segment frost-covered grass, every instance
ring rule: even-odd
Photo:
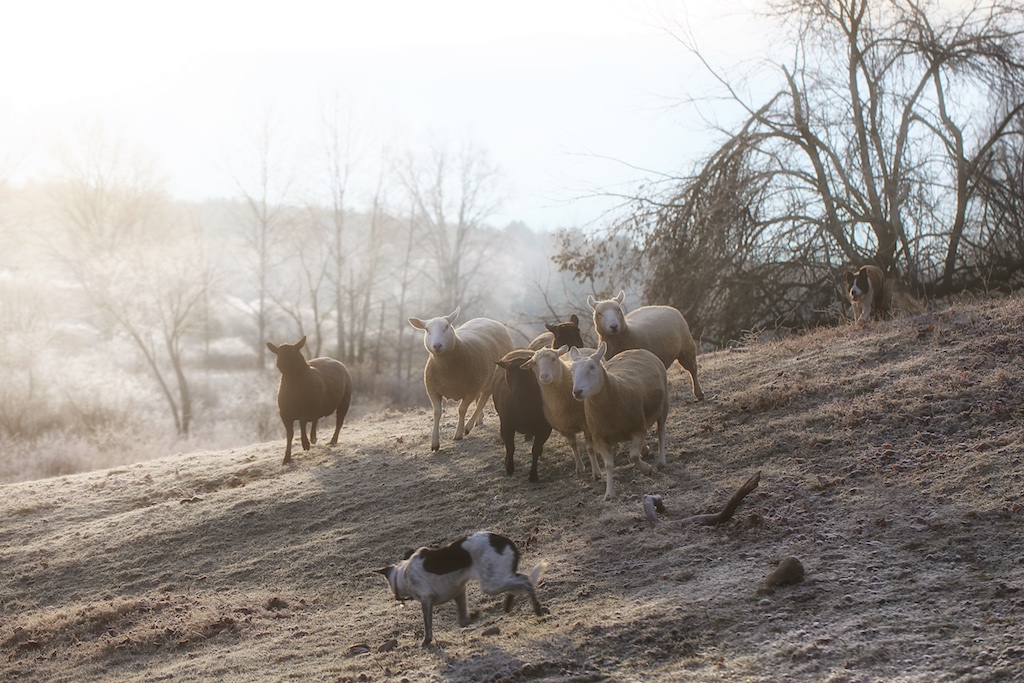
[[[230,448],[285,438],[276,403],[279,372],[272,366],[260,371],[251,368],[217,369],[189,368],[189,383],[193,401],[192,421],[188,436],[178,436],[168,403],[151,373],[126,349],[121,347],[114,357],[92,351],[71,355],[52,349],[43,349],[37,355],[25,354],[2,363],[5,381],[0,384],[0,447],[6,455],[0,462],[0,483],[26,481],[102,469],[197,450]],[[394,383],[358,368],[353,374],[363,383],[363,391],[357,393],[349,414],[351,420],[391,404],[389,394],[394,393]],[[422,384],[417,380],[414,388],[403,387],[403,394],[423,394]]]
[[[619,458],[616,501],[603,500],[604,484],[576,474],[565,440],[550,440],[539,463],[539,482],[527,482],[522,450],[514,476],[507,475],[493,410],[481,428],[431,454],[429,411],[380,410],[347,423],[336,448],[318,444],[282,466],[283,439],[220,450],[198,450],[105,470],[0,486],[0,681],[316,681],[320,682],[679,681],[1019,681],[1024,641],[1024,559],[1019,546],[1024,507],[1024,299],[984,303],[860,327],[850,325],[699,356],[708,399],[694,404],[685,372],[671,368],[667,464],[646,476]],[[460,629],[452,604],[435,609],[433,647],[422,648],[423,619],[417,605],[396,602],[373,569],[397,560],[412,546],[445,542],[485,527],[513,538],[523,553],[521,568],[550,563],[536,594],[548,614],[536,618],[521,600],[506,614],[501,601],[470,585],[468,600],[478,620]],[[755,471],[761,481],[728,523],[709,528],[684,521],[691,515],[718,510]],[[807,573],[796,585],[770,587],[762,579],[789,555],[799,559]],[[647,492],[660,494],[666,506],[656,527],[647,522],[641,500]],[[456,416],[449,410],[442,426],[446,437],[454,431]],[[49,441],[30,455],[46,459]]]

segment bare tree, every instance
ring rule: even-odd
[[[265,368],[267,354],[265,345],[269,331],[271,304],[271,274],[282,258],[281,239],[287,216],[287,203],[295,177],[279,150],[280,138],[280,123],[271,109],[267,109],[256,126],[248,142],[248,154],[236,163],[241,164],[244,171],[236,170],[233,175],[244,202],[245,213],[242,219],[242,235],[253,259],[253,276],[256,281],[255,304],[252,311],[255,324],[255,337],[253,341],[257,359],[257,369]]]
[[[193,415],[193,401],[185,366],[186,335],[201,322],[201,309],[211,282],[201,252],[187,223],[173,212],[156,176],[152,160],[96,127],[81,138],[82,146],[67,150],[62,157],[63,182],[54,189],[53,199],[66,231],[53,248],[99,312],[129,338],[142,357],[167,402],[178,435],[188,435]]]
[[[52,283],[32,269],[0,271],[0,373],[4,378],[0,385],[0,434],[12,437],[36,437],[53,417],[50,398],[46,395],[49,383],[40,379],[41,372],[37,362],[37,354],[52,337],[54,319],[50,316]]]
[[[321,114],[324,136],[324,157],[329,198],[329,244],[331,259],[330,277],[334,288],[334,309],[337,317],[336,336],[338,358],[350,358],[351,352],[347,350],[345,307],[345,268],[348,261],[346,234],[346,214],[349,189],[356,161],[354,121],[351,108],[344,107],[336,94],[323,109]]]
[[[958,11],[911,0],[782,0],[773,4],[775,15],[789,31],[790,61],[766,61],[763,73],[734,80],[705,60],[694,39],[680,40],[718,81],[741,118],[734,128],[718,130],[724,141],[688,175],[650,186],[634,200],[631,211],[611,226],[610,236],[627,240],[635,250],[635,260],[619,270],[644,273],[648,294],[693,312],[695,327],[718,330],[710,337],[719,344],[745,326],[803,325],[833,319],[834,273],[845,266],[873,261],[914,289],[933,298],[979,284],[978,235],[986,234],[983,187],[995,188],[984,175],[998,169],[993,157],[1020,148],[1021,117],[1024,112],[1024,10],[1018,5],[974,5]],[[563,250],[563,267],[583,268],[599,254],[599,243],[586,250]],[[751,96],[743,86],[749,82],[779,84],[768,96]],[[1009,258],[1024,268],[1024,250]],[[969,234],[971,247],[966,257],[962,248]]]
[[[1024,286],[1024,270],[1021,266],[1021,256],[1024,252],[1024,127],[1017,123],[1016,144],[999,144],[987,160],[985,169],[979,175],[978,193],[983,200],[972,210],[977,214],[967,221],[968,228],[963,236],[964,267],[975,273],[975,278],[987,287],[990,282],[1007,282],[1012,290]]]
[[[308,207],[302,214],[289,212],[287,220],[282,221],[281,242],[287,244],[286,254],[276,259],[278,276],[270,279],[268,283],[268,295],[277,309],[294,322],[296,329],[296,339],[305,336],[310,337],[307,346],[313,355],[318,356],[322,354],[325,328],[331,313],[330,281],[329,274],[333,261],[330,234],[325,228],[323,213],[318,207]]]
[[[366,360],[367,345],[370,317],[374,304],[383,307],[383,298],[377,290],[377,281],[380,276],[382,246],[388,242],[388,223],[392,220],[387,212],[386,189],[386,178],[383,170],[379,173],[377,185],[370,206],[368,230],[361,244],[357,259],[358,267],[351,267],[348,291],[349,306],[348,307],[349,327],[351,334],[348,360],[353,363],[361,364]]]
[[[407,333],[405,322],[411,313],[407,308],[409,301],[413,273],[412,262],[417,222],[417,217],[414,201],[407,217],[404,244],[404,256],[401,260],[398,281],[397,308],[398,318],[398,334],[396,348],[396,378],[398,385],[402,386],[404,369],[404,380],[408,380],[411,373],[409,360],[411,356],[411,352],[406,343],[405,337]]]
[[[193,418],[193,400],[185,364],[188,348],[186,339],[190,332],[199,330],[210,281],[210,273],[204,269],[196,246],[187,242],[176,245],[139,245],[114,257],[97,259],[96,268],[89,271],[89,279],[83,283],[88,294],[131,340],[149,368],[167,402],[177,433],[183,437],[189,434]]]
[[[157,236],[168,207],[162,179],[157,173],[155,160],[143,150],[129,146],[120,136],[112,135],[98,123],[82,125],[76,133],[74,144],[64,144],[59,151],[62,183],[56,188],[54,207],[67,228],[68,251],[90,256],[102,256],[116,253],[126,245],[135,245]]]
[[[329,225],[331,264],[329,275],[334,287],[334,308],[337,315],[337,356],[352,364],[362,364],[366,358],[370,316],[375,306],[383,306],[376,286],[379,273],[381,249],[389,220],[386,198],[389,180],[386,153],[381,156],[382,161],[365,220],[353,212],[348,203],[355,172],[363,160],[356,119],[351,107],[345,106],[336,95],[324,109],[322,115],[327,185],[329,192]]]
[[[943,12],[940,6],[911,0],[797,0],[778,5],[780,15],[797,22],[799,53],[807,56],[785,71],[791,105],[762,120],[773,133],[792,136],[813,167],[816,193],[835,199],[837,215],[828,219],[847,226],[845,242],[858,252],[856,225],[867,225],[875,240],[871,260],[891,272],[897,266],[912,283],[933,293],[946,294],[953,288],[960,244],[981,168],[994,146],[1007,136],[1024,108],[1024,12],[1018,5],[972,5],[962,12]]]
[[[466,309],[479,303],[473,283],[494,249],[481,238],[481,230],[486,220],[500,208],[500,172],[484,151],[468,143],[455,155],[445,148],[434,146],[425,158],[417,159],[410,153],[403,164],[396,165],[396,169],[416,208],[416,213],[425,230],[420,245],[430,256],[430,265],[423,273],[434,285],[438,298],[437,305],[449,312],[459,305]]]

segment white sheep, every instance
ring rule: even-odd
[[[561,358],[570,350],[568,346],[563,345],[559,349],[545,348],[536,350],[531,359],[524,363],[521,367],[532,369],[537,379],[540,390],[544,415],[551,426],[568,440],[575,460],[577,474],[584,473],[584,466],[579,450],[577,434],[583,432],[587,451],[590,459],[593,480],[599,480],[600,474],[586,421],[584,404],[574,398],[572,374],[568,366]],[[592,348],[584,351],[593,352]]]
[[[430,354],[424,369],[424,384],[433,408],[432,451],[440,449],[439,425],[444,398],[459,400],[459,420],[454,439],[460,440],[482,421],[483,409],[491,395],[491,383],[499,360],[514,347],[512,336],[505,325],[489,318],[474,318],[455,329],[452,324],[461,311],[459,306],[450,315],[424,320],[410,316],[408,320],[413,327],[424,331],[424,345]],[[468,423],[465,418],[469,406],[475,399],[476,407]]]
[[[655,305],[637,308],[627,315],[623,310],[624,290],[612,299],[598,301],[592,296],[588,296],[588,304],[593,310],[594,325],[601,340],[608,344],[608,357],[611,358],[628,349],[648,349],[660,359],[666,370],[676,359],[691,376],[693,392],[697,400],[704,400],[704,395],[697,377],[697,348],[686,321],[681,312],[671,306]]]
[[[574,398],[583,402],[591,439],[595,449],[603,456],[606,474],[606,500],[615,497],[613,477],[615,445],[623,441],[630,441],[630,459],[643,474],[650,474],[652,467],[641,458],[647,431],[656,421],[658,426],[659,453],[657,462],[659,467],[665,466],[665,448],[666,422],[669,408],[667,374],[663,364],[653,353],[644,349],[627,350],[606,361],[607,344],[602,341],[596,352],[588,355],[573,347],[570,351]]]

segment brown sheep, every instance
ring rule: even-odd
[[[545,324],[546,331],[534,338],[529,345],[529,349],[534,351],[545,348],[575,347],[580,348],[587,346],[583,341],[579,325],[579,319],[576,314],[572,314],[569,321],[552,324]]]
[[[295,344],[283,344],[279,346],[269,342],[266,347],[277,356],[276,364],[282,375],[278,396],[279,411],[286,430],[286,448],[283,463],[290,463],[295,420],[299,421],[300,426],[302,449],[308,451],[311,443],[316,443],[316,430],[318,419],[336,413],[335,431],[329,445],[335,446],[351,401],[352,384],[349,372],[344,364],[332,358],[320,357],[307,362],[301,351],[306,342],[305,336]],[[305,434],[307,422],[311,423],[309,437]]]

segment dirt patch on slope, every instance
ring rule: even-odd
[[[699,358],[707,402],[693,404],[687,376],[674,366],[667,467],[646,478],[619,458],[617,501],[603,502],[604,483],[576,476],[568,447],[557,434],[548,441],[536,484],[527,483],[528,447],[520,442],[515,475],[506,477],[494,414],[462,443],[452,442],[456,411],[447,406],[441,452],[429,451],[430,417],[426,411],[375,413],[344,427],[339,448],[297,452],[293,466],[281,466],[282,441],[232,451],[195,453],[101,472],[3,486],[0,504],[0,673],[4,680],[605,681],[632,680],[1003,681],[1024,673],[1024,552],[1020,544],[1024,507],[1024,303],[1014,298],[863,327],[847,326]],[[508,534],[521,546],[525,569],[542,559],[551,563],[537,595],[551,614],[537,619],[522,602],[505,615],[500,600],[469,590],[479,621],[460,630],[451,605],[435,610],[435,647],[421,649],[422,621],[418,607],[390,601],[383,580],[369,570],[400,558],[406,549],[486,528]],[[758,469],[763,479],[728,524],[708,528],[680,522],[687,515],[715,511]],[[801,559],[806,578],[791,586],[767,588],[762,580],[788,555]],[[652,529],[640,505],[646,493],[661,494],[667,508]]]

